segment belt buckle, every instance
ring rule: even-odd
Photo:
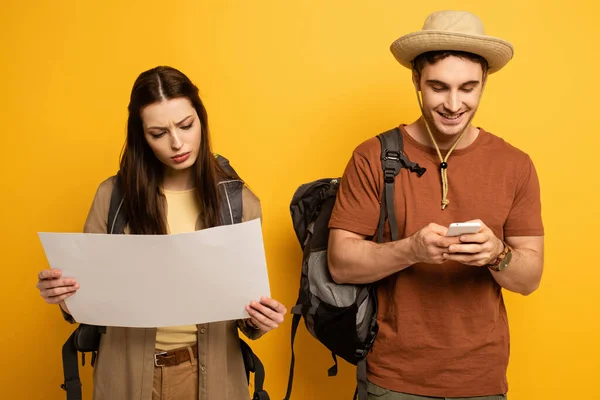
[[[158,362],[157,356],[162,356],[167,354],[167,352],[165,351],[157,353],[154,354],[154,364],[156,367],[160,367],[163,365],[159,365]]]

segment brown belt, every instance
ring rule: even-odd
[[[154,354],[154,363],[156,367],[160,367],[173,366],[180,364],[187,361],[191,361],[190,357],[190,353],[188,347],[184,347],[164,352]],[[196,343],[191,348],[195,360],[198,356],[198,348]]]

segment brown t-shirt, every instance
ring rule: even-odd
[[[509,333],[507,317],[500,286],[496,283],[488,269],[449,262],[441,265],[416,264],[378,282],[378,310],[379,333],[368,359],[368,378],[375,384],[396,391],[434,397],[467,397],[499,394],[507,392],[506,372],[509,355]],[[396,179],[395,207],[400,239],[408,237],[430,222],[446,226],[453,222],[481,219],[500,238],[515,236],[543,236],[538,178],[529,156],[499,138],[481,129],[474,143],[465,148],[453,151],[448,161],[449,207],[441,211],[441,181],[438,157],[434,149],[416,142],[401,125],[405,152],[409,159],[426,168],[427,172],[421,177],[403,168]],[[380,140],[373,138],[356,147],[344,174],[329,226],[372,237],[378,226],[383,179],[380,157]],[[389,240],[389,229],[386,225],[385,237]]]

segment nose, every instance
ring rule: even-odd
[[[177,130],[174,130],[171,136],[171,139],[170,144],[172,149],[176,151],[182,148],[183,144],[182,140],[181,139]]]
[[[459,99],[458,93],[455,91],[449,91],[449,92],[444,103],[444,107],[447,109],[449,113],[455,113],[459,111],[461,106],[461,103]]]

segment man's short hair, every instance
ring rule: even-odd
[[[420,54],[412,61],[413,70],[417,75],[420,80],[422,69],[427,65],[432,65],[448,57],[452,56],[472,61],[481,65],[485,77],[486,73],[487,74],[489,67],[487,60],[480,56],[472,53],[460,51],[455,51],[444,50],[440,51],[433,51]]]

